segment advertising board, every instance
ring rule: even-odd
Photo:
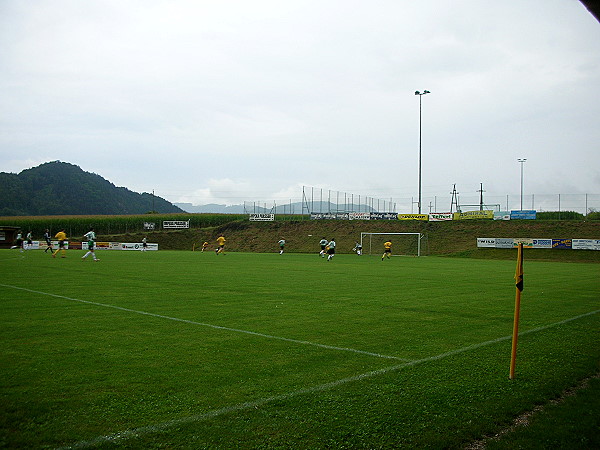
[[[472,211],[460,212],[454,213],[453,219],[456,220],[482,219],[494,219],[494,214],[493,210],[486,210],[482,211],[476,210],[478,211]]]
[[[428,220],[433,222],[434,221],[449,221],[453,220],[453,213],[430,213],[428,216]]]
[[[571,249],[572,247],[572,239],[552,239],[552,248],[561,249]]]
[[[533,248],[552,248],[552,239],[551,239],[545,238],[547,239],[533,239]]]
[[[496,246],[496,238],[477,238],[477,247],[482,248],[495,248]]]
[[[426,214],[398,214],[397,217],[398,220],[416,220],[427,221],[428,219],[428,215]]]
[[[371,213],[367,212],[352,212],[350,213],[349,214],[349,220],[370,220],[371,218]]]
[[[273,221],[275,220],[275,216],[274,214],[264,213],[254,213],[249,215],[249,220],[252,221]]]
[[[535,220],[536,218],[536,211],[534,210],[512,210],[510,213],[510,219],[513,220]]]
[[[600,250],[600,239],[572,239],[572,248],[578,250]]]
[[[495,240],[496,248],[514,248],[514,239],[512,238],[496,238]]]
[[[163,228],[166,229],[188,229],[190,220],[186,221],[174,220],[172,221],[163,221]]]

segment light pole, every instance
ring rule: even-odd
[[[422,180],[421,176],[422,160],[422,153],[421,149],[422,141],[421,137],[422,121],[422,104],[421,97],[431,92],[427,90],[422,91],[424,92],[415,91],[415,95],[419,95],[419,154],[418,177],[418,213],[421,214],[421,209],[422,199],[421,201],[422,193]]]
[[[521,166],[520,171],[520,206],[521,212],[523,209],[523,169],[524,163],[528,160],[525,158],[519,158],[518,161],[519,162]]]

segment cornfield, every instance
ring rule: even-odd
[[[83,236],[92,226],[98,235],[110,235],[149,231],[145,224],[154,224],[154,230],[163,230],[163,221],[189,221],[191,228],[201,228],[214,227],[234,221],[248,220],[248,215],[218,214],[166,214],[162,215],[100,215],[78,216],[34,216],[0,217],[0,226],[13,226],[20,227],[25,233],[31,231],[35,239],[42,237],[46,229],[49,229],[52,236],[63,228],[69,237]]]

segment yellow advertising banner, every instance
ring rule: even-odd
[[[428,221],[428,215],[426,214],[398,214],[398,220],[419,220]]]
[[[486,210],[482,211],[476,210],[478,211],[469,211],[457,213],[454,213],[454,220],[482,219],[494,219],[494,214],[493,210]]]

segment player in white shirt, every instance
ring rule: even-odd
[[[327,245],[328,249],[327,250],[328,257],[327,261],[330,261],[335,255],[335,251],[336,243],[334,239],[332,238]]]
[[[328,242],[328,241],[324,236],[320,241],[319,243],[321,247],[321,251],[320,251],[319,255],[324,258],[325,257],[326,249]]]
[[[89,232],[84,235],[84,238],[86,238],[88,247],[88,251],[82,258],[82,260],[84,260],[91,254],[93,258],[94,262],[100,260],[96,257],[95,252],[95,244],[96,236],[94,231],[92,227]]]

